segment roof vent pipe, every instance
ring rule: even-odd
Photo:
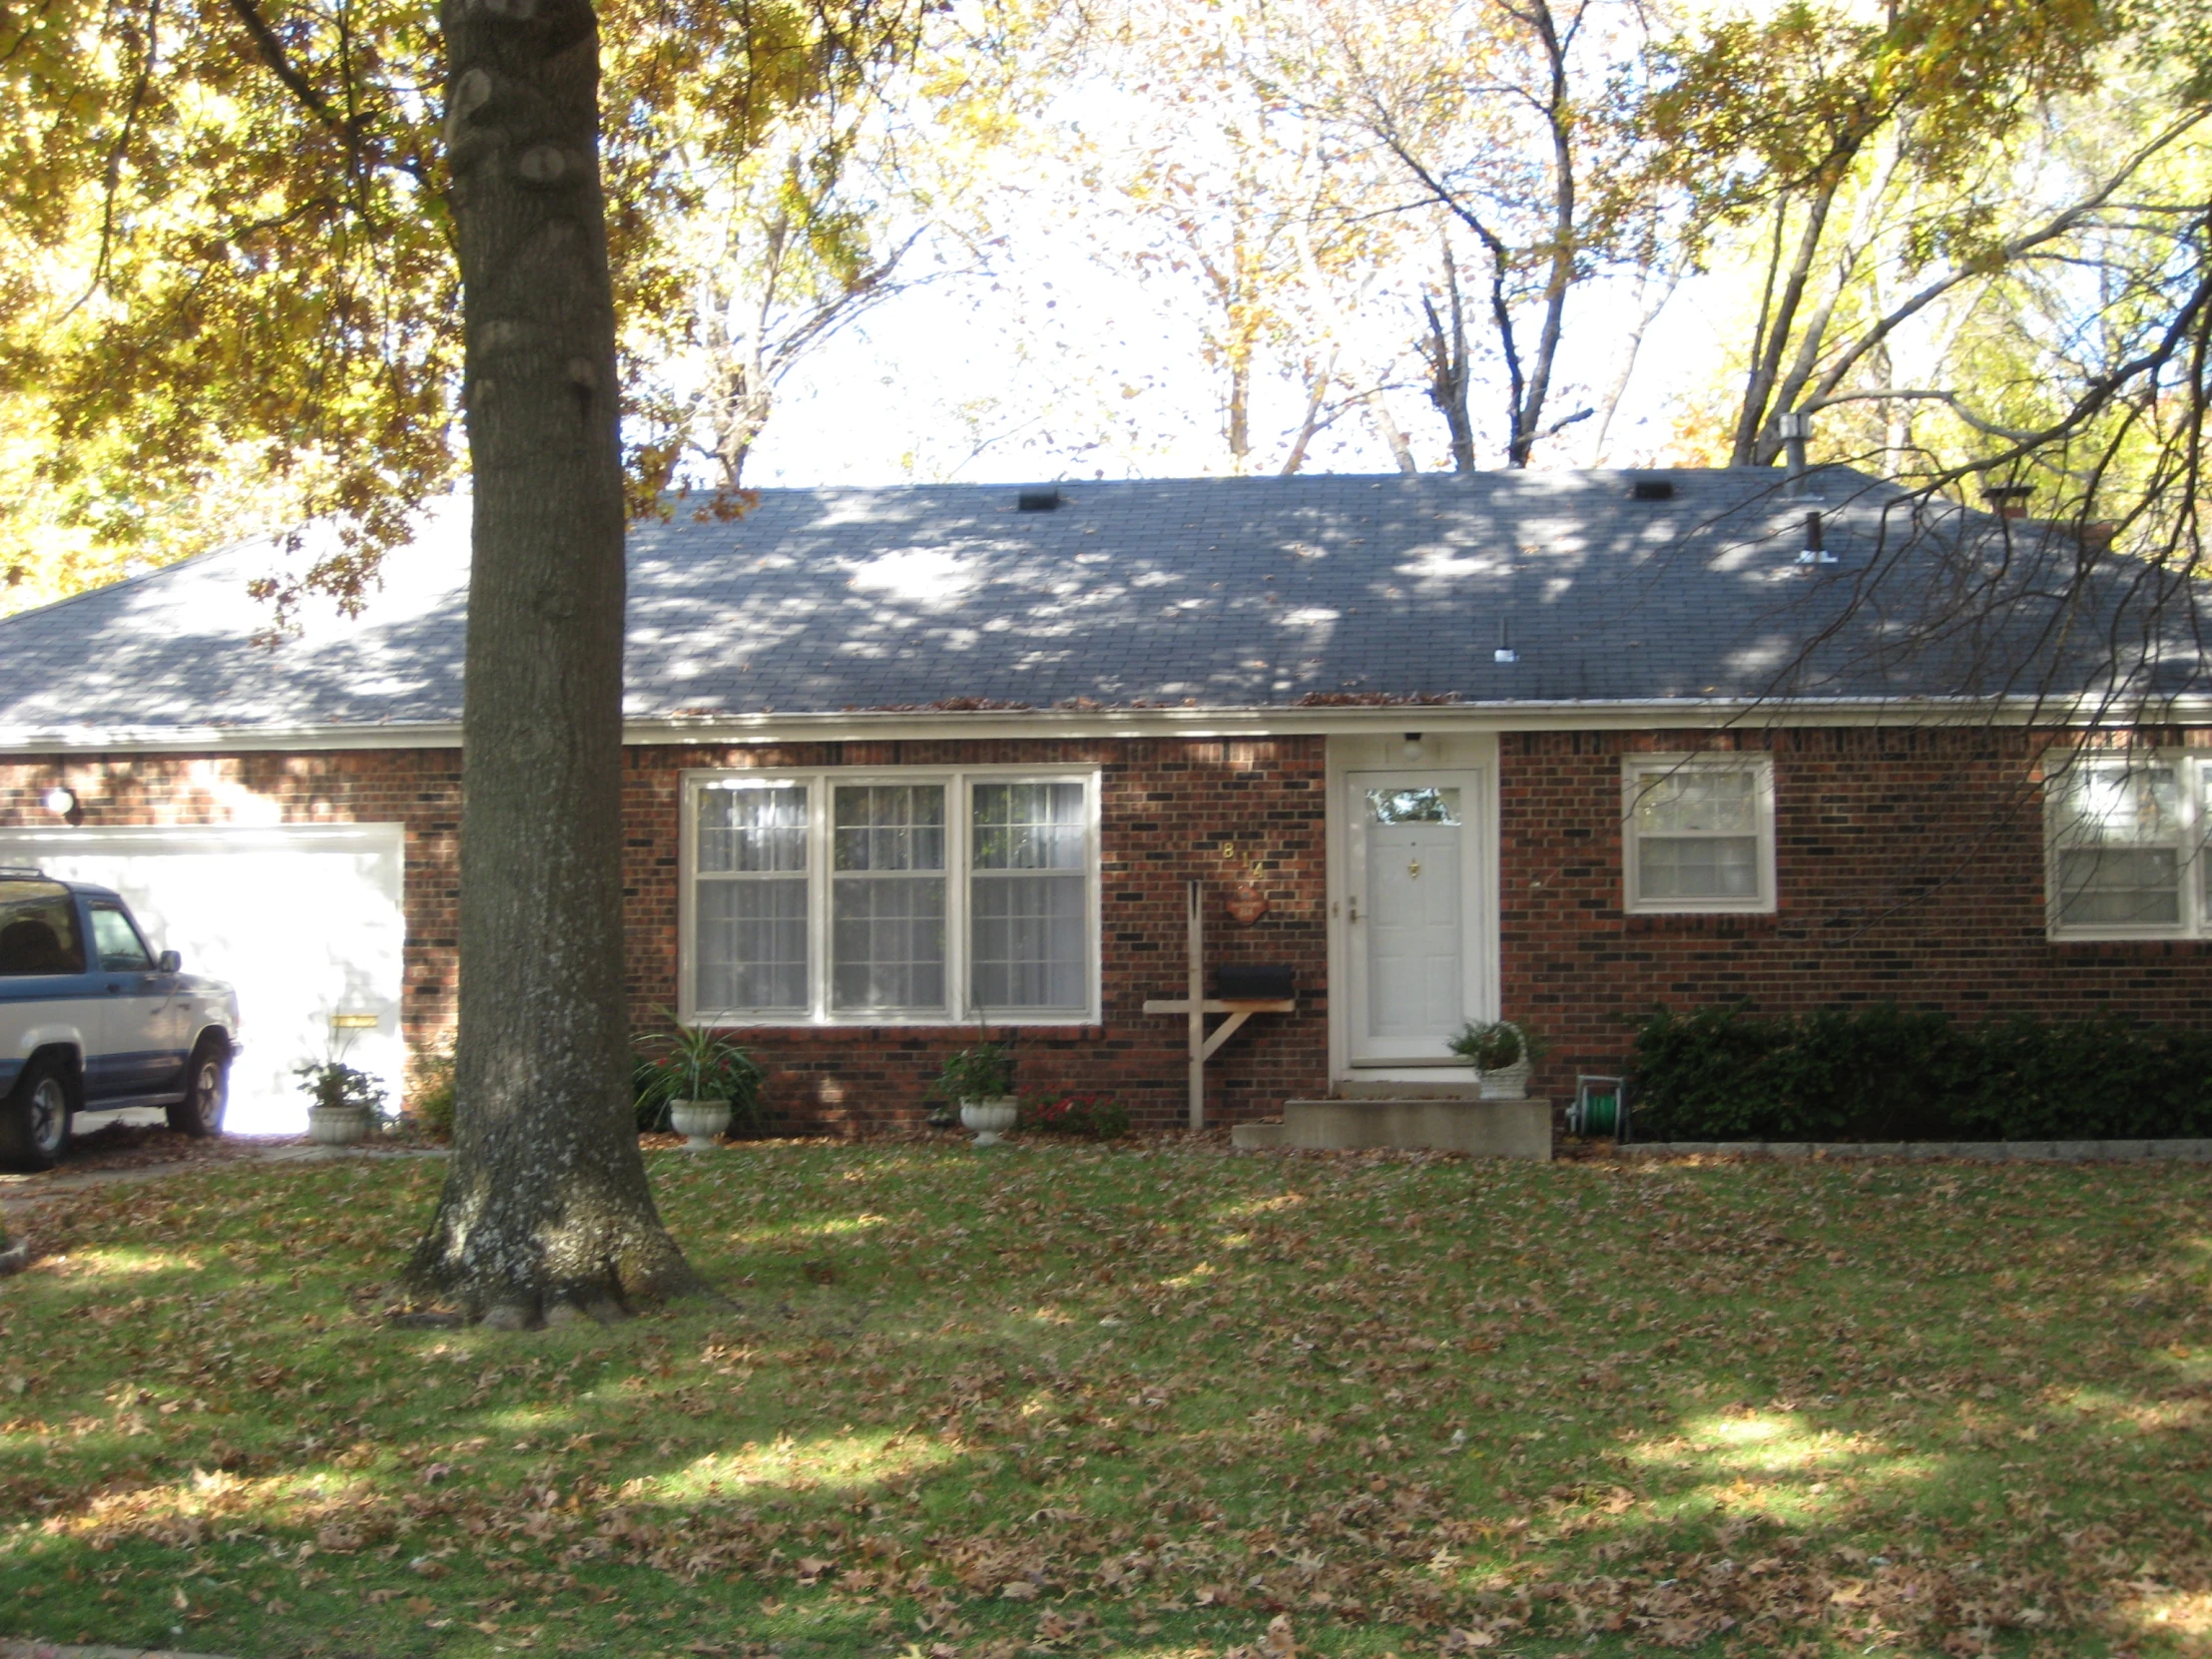
[[[1788,493],[1793,496],[1805,496],[1809,467],[1807,446],[1811,431],[1811,415],[1800,410],[1781,413],[1777,419],[1777,429],[1784,443],[1787,462]]]
[[[1808,512],[1804,518],[1805,545],[1797,560],[1800,565],[1831,565],[1837,562],[1836,556],[1825,549],[1823,518],[1820,512]]]
[[[1517,652],[1510,643],[1509,624],[1506,618],[1500,617],[1498,621],[1497,642],[1493,655],[1493,661],[1498,664],[1512,664],[1517,662]]]

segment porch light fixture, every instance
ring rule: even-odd
[[[1423,734],[1419,732],[1405,732],[1403,736],[1402,749],[1405,760],[1415,760],[1421,758],[1423,747]]]
[[[80,801],[75,792],[65,786],[57,785],[46,792],[42,799],[42,804],[48,813],[74,827],[81,824],[84,817]]]

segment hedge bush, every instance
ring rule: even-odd
[[[1878,1005],[1766,1018],[1741,1005],[1706,1007],[1684,1015],[1658,1009],[1635,1036],[1631,1133],[1649,1140],[1895,1141],[2212,1137],[2212,1032],[2150,1026],[2115,1017],[2054,1022],[2019,1013],[1965,1028],[1942,1013]]]

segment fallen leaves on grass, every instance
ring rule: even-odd
[[[2008,1639],[2100,1632],[2150,1655],[2201,1642],[2212,1581],[2196,1438],[2208,1404],[2201,1175],[2177,1170],[1494,1167],[1430,1157],[1229,1160],[1201,1148],[1031,1153],[995,1165],[917,1148],[762,1148],[664,1171],[663,1203],[712,1276],[753,1282],[739,1311],[678,1309],[623,1330],[511,1338],[392,1330],[341,1275],[364,1256],[391,1266],[427,1199],[419,1174],[298,1171],[284,1196],[230,1178],[56,1204],[71,1260],[27,1279],[32,1295],[0,1311],[1,1498],[36,1524],[0,1540],[0,1593],[35,1576],[27,1539],[70,1550],[127,1598],[171,1595],[180,1556],[237,1574],[276,1552],[293,1598],[354,1584],[357,1615],[512,1639],[514,1596],[611,1632],[648,1599],[712,1609],[738,1585],[960,1659],[1163,1628],[1239,1659],[1329,1653],[1344,1628],[1442,1659],[1612,1636],[1648,1648],[1823,1654],[1881,1646],[1966,1656]],[[237,1267],[270,1232],[289,1230],[286,1270]],[[269,1630],[317,1616],[257,1590]],[[176,1237],[227,1269],[163,1253]]]

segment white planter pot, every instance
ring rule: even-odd
[[[308,1133],[310,1140],[318,1144],[334,1146],[353,1144],[366,1139],[373,1125],[373,1112],[368,1106],[349,1106],[329,1107],[311,1104],[308,1109]]]
[[[732,1118],[732,1104],[726,1100],[676,1100],[671,1103],[671,1121],[675,1131],[686,1136],[686,1149],[692,1151],[709,1150],[727,1130]]]
[[[1018,1098],[1009,1096],[995,1099],[962,1100],[959,1105],[962,1126],[974,1132],[974,1143],[978,1148],[998,1144],[1003,1133],[1014,1128],[1018,1118]]]
[[[1478,1098],[1488,1100],[1525,1100],[1527,1082],[1532,1069],[1531,1063],[1525,1056],[1508,1066],[1477,1072]]]

